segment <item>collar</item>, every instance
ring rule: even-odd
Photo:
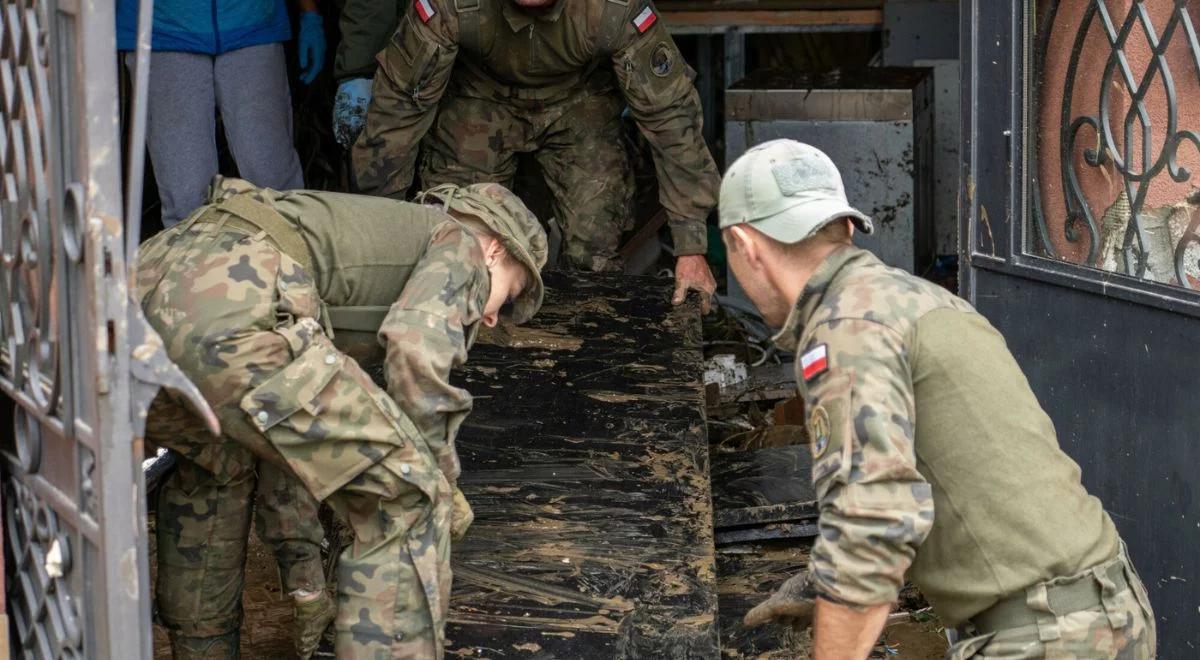
[[[778,349],[790,352],[796,350],[808,320],[812,317],[829,287],[849,262],[864,254],[869,254],[860,248],[852,246],[846,246],[831,252],[812,275],[782,328],[771,340]]]
[[[510,27],[514,33],[519,32],[530,26],[536,21],[551,22],[557,22],[564,10],[567,0],[558,0],[554,6],[544,14],[532,15],[521,11],[508,0],[501,0],[501,10]]]

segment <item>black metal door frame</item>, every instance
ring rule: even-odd
[[[1035,212],[1064,223],[1068,210],[1041,209],[1033,190],[1037,171],[1029,167],[1032,119],[1027,82],[1036,55],[1027,38],[1034,4],[1026,0],[961,0],[963,178],[960,185],[960,291],[1004,333],[1042,403],[1056,424],[1063,447],[1081,464],[1085,484],[1113,516],[1150,591],[1159,624],[1160,657],[1193,657],[1200,646],[1200,617],[1195,593],[1200,583],[1200,476],[1200,407],[1194,402],[1200,389],[1200,293],[1029,254],[1023,234],[1025,219]],[[1182,30],[1175,38],[1196,39]]]

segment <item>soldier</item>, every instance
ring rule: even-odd
[[[138,263],[138,290],[147,319],[161,336],[171,359],[192,379],[218,416],[225,437],[213,439],[177,401],[163,396],[152,407],[146,436],[203,468],[190,472],[187,493],[243,478],[257,458],[280,466],[348,521],[356,538],[340,558],[337,579],[336,649],[340,658],[441,657],[450,584],[449,539],[470,524],[470,509],[456,486],[460,468],[453,440],[471,405],[471,395],[447,382],[451,368],[463,363],[480,323],[491,326],[508,303],[514,323],[526,322],[540,307],[543,290],[539,272],[546,259],[546,237],[536,219],[513,194],[495,184],[440,187],[421,196],[435,207],[372,197],[308,191],[277,192],[234,179],[216,179],[210,201],[181,224],[149,240]],[[236,505],[205,501],[207,537],[188,547],[160,532],[159,551],[174,541],[172,552],[203,556],[214,570],[198,575],[192,591],[219,595],[200,604],[200,616],[215,617],[237,607],[242,587],[221,570],[243,560],[248,522]],[[355,361],[332,344],[330,326],[378,335],[376,351],[383,356],[387,390],[380,389]],[[238,630],[213,626],[185,641],[193,657],[236,658]],[[175,636],[187,636],[186,623],[161,612]]]
[[[518,152],[534,154],[550,191],[555,214],[564,231],[565,258],[572,267],[593,271],[620,270],[618,242],[632,215],[633,182],[620,119],[626,106],[653,150],[661,203],[668,213],[676,255],[674,303],[681,303],[689,290],[699,291],[706,312],[715,283],[704,257],[707,247],[706,218],[714,206],[719,174],[702,136],[702,112],[692,70],[683,59],[651,3],[620,0],[414,0],[389,43],[379,37],[396,25],[385,21],[398,12],[393,2],[375,3],[348,2],[336,75],[368,72],[363,62],[382,48],[370,95],[359,78],[346,79],[339,89],[335,132],[348,139],[369,95],[365,129],[353,146],[354,172],[362,192],[399,197],[411,186],[421,138],[425,152],[420,174],[423,184],[497,182],[508,185],[515,175]]]
[[[961,639],[949,651],[950,658],[1153,658],[1155,651],[1155,624],[1146,592],[1102,503],[1082,488],[1079,467],[1059,448],[1052,422],[1041,408],[1001,335],[966,302],[930,283],[888,266],[850,241],[855,228],[870,234],[872,221],[847,203],[840,174],[825,154],[807,145],[781,139],[752,149],[731,167],[721,187],[720,220],[732,270],[768,323],[783,329],[774,339],[779,347],[797,353],[797,383],[806,405],[820,518],[808,572],[788,579],[777,592],[746,615],[746,625],[774,622],[806,626],[812,617],[815,658],[867,658],[907,576],[920,588],[946,626],[957,628]]]

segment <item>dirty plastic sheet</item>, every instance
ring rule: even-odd
[[[716,578],[707,443],[704,421],[699,318],[694,305],[672,310],[670,281],[664,279],[548,273],[546,307],[529,326],[483,333],[456,382],[476,394],[475,407],[457,438],[463,471],[460,483],[477,516],[467,538],[454,548],[454,591],[448,629],[448,657],[491,658],[718,658]]]

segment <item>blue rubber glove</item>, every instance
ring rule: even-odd
[[[372,80],[367,78],[355,78],[345,80],[339,85],[335,99],[333,122],[333,130],[336,141],[345,149],[349,149],[363,128],[372,93]]]
[[[324,66],[326,51],[326,41],[323,26],[323,19],[319,13],[312,11],[301,12],[299,23],[298,49],[299,55],[300,81],[306,85],[311,84],[316,78]]]

